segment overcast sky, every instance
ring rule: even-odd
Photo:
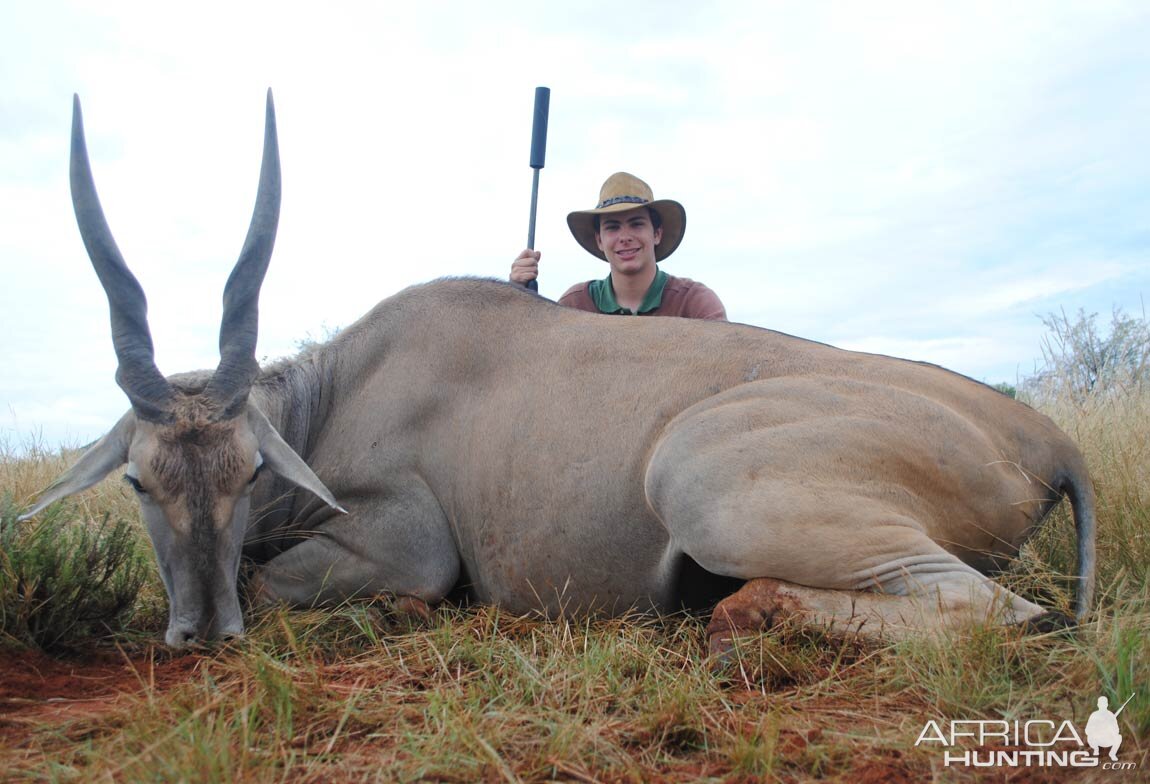
[[[528,161],[533,89],[544,84],[552,90],[547,162],[541,178],[537,247],[542,250],[541,293],[554,299],[574,282],[606,275],[607,266],[578,248],[565,226],[566,212],[593,206],[602,180],[617,169],[631,171],[688,209],[687,233],[665,270],[704,281],[721,296],[732,319],[852,348],[935,362],[981,380],[1014,382],[1034,370],[1049,311],[1142,314],[1150,280],[1150,8],[1146,2],[794,2],[253,3],[9,2],[0,23],[0,440],[17,449],[35,437],[48,446],[81,444],[107,430],[128,405],[116,384],[106,304],[75,227],[66,180],[71,95],[80,94],[96,183],[118,244],[147,292],[159,367],[165,374],[215,365],[222,286],[243,242],[257,183],[266,87],[276,95],[284,186],[280,231],[261,301],[260,357],[292,354],[298,341],[350,323],[378,301],[411,284],[446,275],[504,276],[526,239],[531,177]]]

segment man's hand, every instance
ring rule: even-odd
[[[509,279],[513,282],[525,286],[529,281],[534,280],[538,277],[538,265],[541,255],[538,250],[524,249],[513,262]]]

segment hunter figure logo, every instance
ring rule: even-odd
[[[1098,708],[1089,718],[1086,725],[1086,731],[1087,741],[1093,751],[1095,756],[1099,756],[1099,747],[1109,747],[1109,758],[1117,762],[1117,752],[1122,740],[1117,718],[1133,695],[1117,711],[1112,713],[1108,709],[1108,699],[1104,696],[1099,697],[1097,702]]]
[[[1134,770],[1138,763],[1117,761],[1122,738],[1118,717],[1135,695],[1131,694],[1117,711],[1110,712],[1106,696],[1098,697],[1097,708],[1087,719],[1084,736],[1069,719],[1059,722],[1047,719],[1015,720],[952,720],[948,722],[927,721],[914,745],[938,744],[944,755],[943,766],[997,767],[1099,767],[1105,770]],[[1101,755],[1102,748],[1109,749],[1107,761]]]

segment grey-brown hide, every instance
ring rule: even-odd
[[[396,593],[435,602],[462,576],[477,598],[520,612],[676,608],[688,557],[713,573],[746,580],[769,578],[828,592],[811,597],[804,619],[899,636],[979,618],[1020,622],[1041,616],[1041,608],[997,587],[981,574],[1013,555],[1064,493],[1071,496],[1080,530],[1079,613],[1089,605],[1093,568],[1093,493],[1078,449],[1046,417],[982,384],[934,366],[850,352],[749,326],[675,319],[609,318],[563,309],[510,285],[450,279],[410,289],[384,302],[303,362],[279,367],[256,382],[251,395],[279,428],[289,427],[290,411],[308,411],[309,428],[290,440],[352,512],[339,519],[305,495],[277,521],[323,532],[269,560],[259,578],[264,595],[302,604],[363,594]],[[876,592],[889,601],[866,607]]]
[[[331,342],[300,359],[267,369],[251,381],[244,410],[262,457],[274,470],[253,484],[247,551],[262,563],[255,580],[257,596],[303,605],[385,593],[433,603],[464,582],[476,598],[522,612],[624,611],[630,608],[676,609],[695,562],[710,573],[749,582],[717,606],[710,629],[712,648],[783,617],[873,634],[918,634],[981,619],[1033,622],[1043,609],[989,581],[982,573],[1014,554],[1063,494],[1071,498],[1079,537],[1077,613],[1087,612],[1093,584],[1094,500],[1081,454],[1047,418],[977,382],[931,365],[851,352],[744,325],[675,319],[606,317],[564,309],[514,286],[491,281],[446,280],[412,288],[383,302]],[[113,468],[99,446],[79,461],[88,475]],[[201,619],[195,633],[210,637],[221,629]]]

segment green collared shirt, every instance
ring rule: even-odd
[[[591,281],[588,288],[589,293],[599,311],[606,314],[637,315],[633,312],[619,305],[614,292],[611,278],[609,274],[605,279]],[[657,268],[656,274],[641,303],[637,313],[644,314],[657,308],[661,305],[664,288],[669,276],[663,271]]]

